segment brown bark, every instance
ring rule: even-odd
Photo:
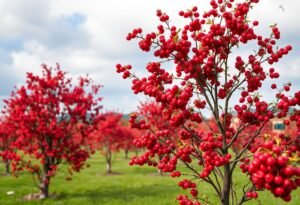
[[[43,166],[42,175],[42,179],[40,185],[40,189],[41,193],[40,195],[40,199],[48,198],[49,194],[49,189],[50,181],[51,177],[49,175],[49,171],[51,171],[50,167],[52,167],[49,165],[53,164],[53,158],[46,156],[45,158],[45,162]],[[51,142],[51,147],[52,145],[52,140]]]
[[[129,150],[127,149],[125,149],[125,158],[127,161],[129,157],[128,156]]]
[[[10,173],[10,162],[11,161],[7,160],[3,163],[5,163],[5,172],[8,176]]]
[[[44,164],[43,173],[42,182],[41,180],[40,189],[41,193],[40,195],[40,199],[48,198],[49,194],[49,188],[50,180],[50,176],[48,175],[48,171],[50,170],[49,166],[46,162],[46,164]]]
[[[161,169],[157,169],[158,171],[158,175],[162,176],[163,174],[162,170]]]
[[[230,169],[230,165],[229,164],[225,164],[227,165],[224,165],[224,174],[223,187],[221,193],[221,204],[224,205],[230,205],[230,195],[231,191],[232,177]]]
[[[112,154],[110,149],[107,149],[105,155],[106,163],[107,167],[107,171],[106,169],[107,174],[111,174],[112,172]]]
[[[161,177],[163,175],[163,171],[161,169],[157,168],[158,173]],[[159,161],[162,160],[163,157],[161,156],[159,156]]]

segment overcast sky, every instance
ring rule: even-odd
[[[209,0],[111,0],[104,1],[92,0],[0,0],[0,66],[1,70],[0,81],[0,99],[8,97],[14,86],[24,83],[27,71],[38,73],[42,63],[54,66],[56,62],[60,63],[63,70],[67,71],[73,76],[89,73],[93,78],[95,82],[104,86],[100,93],[104,98],[103,103],[105,110],[116,110],[127,113],[135,110],[139,101],[144,97],[140,95],[133,95],[130,89],[130,82],[122,80],[120,76],[115,73],[115,64],[119,63],[126,64],[132,64],[142,70],[144,65],[150,61],[150,56],[141,52],[134,41],[129,42],[125,40],[127,33],[136,27],[141,27],[147,31],[153,31],[158,23],[155,12],[158,7],[169,14],[174,24],[179,21],[178,11],[197,5],[201,10],[208,8]],[[282,37],[280,43],[284,45],[289,44],[293,45],[293,52],[281,63],[277,65],[282,75],[280,82],[289,81],[293,83],[295,89],[299,90],[300,86],[300,22],[298,18],[300,5],[300,0],[263,0],[251,14],[252,18],[260,21],[260,31],[266,34],[269,25],[277,23],[281,31]],[[263,92],[266,96],[269,91],[265,88]],[[238,52],[244,53],[247,51],[242,49]]]

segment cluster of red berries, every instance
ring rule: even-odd
[[[179,16],[181,16],[185,18],[189,18],[194,17],[198,18],[200,16],[198,12],[197,13],[198,9],[195,5],[191,10],[185,11],[181,11],[179,12]]]
[[[176,196],[178,197],[176,198],[180,205],[201,205],[201,203],[197,201],[194,201],[188,198],[187,196],[183,195],[178,195],[180,196]]]
[[[156,34],[154,32],[150,34],[148,34],[139,42],[139,46],[141,49],[142,50],[146,52],[150,51],[151,47],[152,44],[154,39],[156,38]]]
[[[170,172],[174,173],[173,172],[176,168],[178,159],[176,158],[178,157],[172,157],[171,160],[169,155],[164,156],[159,162],[158,167],[158,168],[164,172]],[[176,172],[177,174],[178,176],[178,172]]]
[[[179,171],[174,171],[172,172],[171,172],[170,176],[175,178],[176,177],[180,177],[181,176],[181,172]]]
[[[247,172],[250,176],[250,178],[256,189],[266,189],[271,191],[276,197],[280,197],[286,201],[291,201],[291,192],[296,189],[300,186],[300,167],[294,166],[290,158],[299,158],[300,154],[294,153],[290,150],[285,150],[283,146],[278,145],[274,142],[268,141],[262,145],[261,149],[258,149],[254,156],[252,161],[248,158],[244,160],[243,164],[240,166],[243,172]],[[249,192],[248,197],[252,194],[253,199],[258,196],[255,194],[253,195],[254,192]]]
[[[183,179],[183,180],[178,182],[178,186],[182,187],[182,189],[190,189],[192,190],[196,188],[196,183],[192,182],[191,180]],[[196,197],[198,193],[199,192],[194,192],[193,190],[193,196]]]
[[[184,189],[193,188],[197,187],[195,186],[197,185],[190,180],[184,179],[183,180],[178,182],[178,185]]]
[[[150,166],[154,166],[154,167],[158,166],[158,163],[153,159],[152,159],[155,155],[160,156],[165,156],[160,161],[159,167],[160,169],[165,171],[166,172],[171,172],[175,170],[176,169],[177,159],[175,156],[171,160],[168,156],[175,147],[173,143],[169,140],[169,142],[164,145],[159,142],[158,139],[161,136],[165,136],[166,132],[158,132],[158,136],[150,133],[146,133],[140,137],[134,140],[133,143],[137,148],[148,148],[146,152],[140,156],[136,156],[132,158],[129,164],[132,165],[136,164],[141,166],[142,165],[147,164]]]
[[[258,198],[258,193],[255,191],[249,191],[246,193],[246,197],[248,198],[252,198],[254,199]]]
[[[136,28],[138,29],[133,29],[133,31],[127,35],[126,39],[129,40],[136,38],[138,35],[142,33],[142,29],[140,28]]]
[[[192,182],[191,180],[183,179],[183,180],[178,182],[178,187],[179,185],[182,189],[187,190],[185,189],[190,189],[189,193],[191,194],[193,198],[197,198],[198,194],[198,190],[196,188],[196,183]],[[197,205],[201,204],[196,200],[196,201],[189,200],[187,196],[179,195],[177,198],[177,199],[179,202],[179,204],[186,204]]]
[[[226,163],[228,163],[228,160],[224,159],[226,158],[221,157],[215,152],[211,151],[210,153],[209,151],[203,154],[204,163],[203,163],[200,159],[198,164],[201,165],[203,164],[204,168],[202,172],[200,173],[199,177],[201,178],[205,178],[209,176],[211,172],[215,169],[216,166],[221,166]],[[212,159],[216,159],[217,160],[216,162],[212,161],[208,161]]]
[[[129,77],[130,77],[130,72],[129,70],[133,67],[130,65],[122,66],[119,64],[117,64],[116,67],[116,71],[119,73],[123,73],[123,78],[125,79]]]
[[[158,16],[161,22],[165,22],[169,20],[169,16],[161,11],[162,10],[157,10],[156,12],[157,18]]]
[[[141,119],[143,120],[137,120],[137,116],[136,114],[132,114],[130,117],[129,122],[132,128],[143,129],[147,129],[151,126],[147,124],[145,120]]]

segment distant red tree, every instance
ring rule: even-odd
[[[100,115],[100,118],[104,120],[98,123],[97,127],[91,135],[91,143],[96,144],[95,148],[100,150],[105,157],[107,168],[107,174],[112,174],[112,157],[114,152],[118,152],[122,149],[128,149],[128,146],[130,146],[130,142],[132,139],[133,135],[129,129],[122,123],[122,114],[114,112],[107,112]]]
[[[8,123],[7,118],[2,118],[0,121],[0,155],[2,158],[3,163],[4,161],[5,166],[5,170],[6,174],[10,174],[10,153],[14,152],[13,148],[12,150],[10,144],[15,140],[15,133],[11,128]]]
[[[131,128],[127,123],[123,121],[122,124],[123,125],[121,129],[122,134],[124,137],[123,145],[122,146],[124,150],[125,154],[125,159],[129,159],[128,158],[129,151],[137,151],[137,149],[133,142],[134,142],[135,139],[140,136],[141,132],[139,132],[139,130]]]
[[[9,124],[10,130],[14,130],[16,137],[14,141],[10,144],[11,148],[18,150],[18,155],[11,155],[12,165],[13,171],[27,169],[32,173],[36,183],[41,192],[40,198],[48,197],[49,193],[49,187],[51,178],[56,174],[58,165],[64,162],[70,165],[69,170],[79,171],[83,166],[85,161],[89,156],[89,151],[85,145],[87,145],[86,137],[93,129],[93,124],[96,123],[95,116],[100,108],[98,104],[101,98],[94,98],[101,86],[93,85],[91,79],[84,77],[80,77],[77,84],[73,84],[72,79],[67,77],[67,73],[61,70],[58,64],[55,68],[42,65],[42,75],[36,75],[32,73],[27,73],[26,85],[22,86],[12,93],[10,98],[5,101],[7,107],[4,113],[9,120]],[[79,132],[82,138],[77,138]],[[37,159],[32,161],[26,159]],[[87,93],[87,89],[92,90]]]

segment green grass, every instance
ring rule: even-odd
[[[44,200],[23,201],[22,197],[28,194],[38,192],[33,183],[31,175],[26,173],[20,174],[18,178],[10,176],[0,176],[0,205],[36,205],[38,204],[47,205],[123,205],[127,204],[134,205],[168,205],[177,204],[175,200],[176,196],[180,193],[186,193],[177,186],[178,178],[174,179],[168,176],[156,176],[156,169],[145,166],[141,167],[136,166],[132,167],[128,166],[128,161],[123,159],[121,152],[114,160],[113,171],[121,174],[113,175],[105,175],[105,166],[104,159],[98,154],[89,160],[90,168],[87,168],[80,172],[75,174],[72,181],[65,181],[66,173],[62,171],[51,181],[50,192],[55,192],[57,197]],[[273,197],[268,192],[259,193],[259,197],[261,204],[274,205],[285,205],[282,201]],[[212,205],[218,204],[217,199],[210,187],[202,183],[199,185],[201,194],[207,195]],[[295,205],[300,204],[300,193],[298,189],[293,195],[293,201],[288,204]],[[246,181],[241,172],[236,173],[237,179],[237,185],[238,188]],[[260,204],[257,199],[245,204],[250,205]],[[9,196],[5,193],[9,191],[14,191],[14,195]],[[3,164],[1,164],[0,172],[3,172]]]

